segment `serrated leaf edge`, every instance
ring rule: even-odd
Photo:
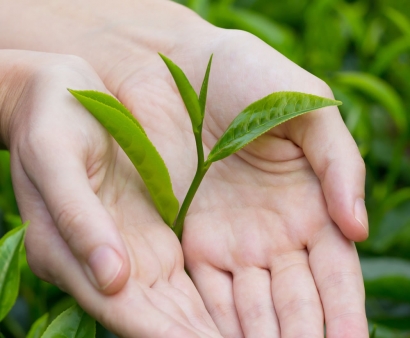
[[[335,103],[331,104],[322,105],[316,108],[303,110],[296,113],[289,114],[288,117],[276,125],[251,139],[238,149],[234,152],[236,152],[242,149],[247,145],[254,140],[267,132],[271,129],[293,118],[315,110],[330,106],[338,106],[343,105],[341,101],[325,98],[325,99],[333,101]],[[206,161],[205,160],[204,166],[209,166],[210,163],[218,161],[219,159],[212,161],[213,158],[227,147],[219,149],[221,150],[213,154],[212,153],[213,148],[211,150]],[[237,116],[246,111],[251,106],[255,104],[264,99],[264,98],[256,101],[251,104],[247,107],[240,113]],[[290,92],[282,91],[280,92],[276,92],[273,94],[288,93]],[[262,126],[270,122],[272,120],[268,120],[264,123],[258,126]],[[236,118],[231,122],[231,123],[226,130],[228,130]],[[248,132],[243,134],[243,136],[249,134],[249,129],[246,131]],[[213,157],[208,157],[211,153]],[[220,139],[224,136],[224,132]],[[317,96],[312,94],[307,94],[310,95]],[[300,94],[306,94],[305,92]],[[299,93],[298,91],[294,93]],[[219,139],[216,144],[217,144]]]

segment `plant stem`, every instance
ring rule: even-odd
[[[196,173],[191,185],[183,202],[177,217],[174,225],[173,230],[181,242],[183,229],[185,218],[191,203],[197,191],[202,180],[209,168],[211,163],[205,166],[204,163],[204,156],[201,133],[202,135],[202,125],[198,133],[195,133],[195,138],[197,150],[198,160]]]

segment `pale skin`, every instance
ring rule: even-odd
[[[12,153],[13,179],[22,217],[31,221],[26,242],[30,265],[38,275],[71,293],[87,311],[120,336],[129,337],[323,337],[323,323],[327,322],[327,337],[367,337],[363,283],[357,254],[351,241],[367,238],[367,218],[363,204],[364,166],[361,157],[336,108],[327,108],[290,121],[273,130],[237,154],[213,165],[207,174],[188,213],[181,247],[172,231],[161,221],[137,173],[122,151],[96,121],[64,89],[95,89],[112,93],[128,107],[141,123],[169,167],[176,195],[181,202],[195,173],[196,159],[195,146],[189,119],[170,75],[156,52],[162,52],[180,65],[198,91],[210,53],[214,53],[203,136],[205,149],[209,150],[231,121],[246,105],[274,91],[293,90],[331,97],[331,92],[325,84],[300,68],[257,39],[245,33],[221,30],[209,25],[190,12],[171,2],[159,0],[148,2],[122,2],[114,6],[108,1],[88,14],[89,3],[76,12],[66,3],[67,8],[42,4],[26,14],[25,25],[32,28],[18,38],[0,37],[0,46],[76,54],[92,65],[74,57],[35,53],[27,64],[44,64],[30,75],[22,97],[16,96],[11,114],[2,114],[1,137]],[[67,35],[67,39],[54,39],[49,36],[33,38],[48,20],[52,21],[56,31]],[[30,4],[24,1],[10,2],[8,16]],[[4,18],[10,33],[25,28]],[[196,288],[184,271],[184,259]],[[133,15],[139,19],[139,26],[127,20]],[[114,256],[96,248],[114,249]],[[86,264],[96,267],[93,276]],[[5,59],[17,61],[9,54]]]

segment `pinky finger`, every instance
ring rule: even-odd
[[[322,302],[325,314],[326,331],[328,338],[348,337],[363,338],[368,338],[368,329],[364,304],[365,296],[363,281],[359,259],[354,244],[345,237],[343,235],[337,227],[333,224],[323,229],[315,242],[308,244],[309,256],[309,261]]]

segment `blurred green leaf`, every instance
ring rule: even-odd
[[[383,204],[383,208],[386,212],[392,209],[396,208],[401,204],[405,202],[410,202],[410,189],[408,186],[407,188],[403,188],[396,191],[387,197]]]
[[[371,333],[370,338],[376,338],[376,336],[377,326],[375,325],[374,324],[373,329]]]
[[[410,333],[408,332],[395,329],[383,326],[379,324],[373,324],[375,323],[370,321],[369,324],[369,328],[372,328],[373,332],[376,332],[376,335],[373,337],[373,335],[369,338],[406,338],[410,338]]]
[[[357,46],[361,48],[362,44],[365,34],[366,25],[363,19],[367,11],[367,3],[361,2],[348,3],[340,1],[337,7],[337,11],[344,19],[352,37]]]
[[[360,259],[365,284],[366,296],[382,297],[396,300],[404,302],[410,302],[410,262],[408,261],[396,258],[364,258]]]
[[[344,72],[337,75],[335,79],[338,82],[342,84],[358,90],[366,94],[377,102],[378,102],[388,111],[395,123],[398,129],[403,132],[407,130],[407,115],[402,100],[395,90],[391,85],[379,78],[369,74],[357,72]]]
[[[410,21],[408,17],[402,13],[395,9],[391,7],[388,7],[384,9],[383,13],[402,31],[405,35],[410,36]]]
[[[11,179],[10,164],[10,154],[8,151],[0,150],[0,209],[5,213],[17,214],[18,210],[14,195]]]
[[[305,16],[305,26],[303,30],[303,44],[305,48],[305,63],[308,70],[321,77],[326,76],[328,72],[335,71],[339,71],[342,66],[343,59],[349,43],[346,24],[343,21],[337,10],[340,1],[336,0],[320,0],[311,2]]]
[[[43,338],[90,338],[95,337],[95,320],[83,311],[78,305],[74,305],[59,315],[47,328],[42,337]]]
[[[384,32],[384,28],[379,18],[374,18],[371,22],[366,28],[361,46],[361,49],[364,56],[369,56],[374,54],[379,53],[378,49],[382,35]]]
[[[295,39],[292,30],[285,26],[281,25],[258,13],[248,10],[236,8],[232,8],[223,6],[212,6],[212,21],[218,26],[247,31],[255,35],[288,57],[292,59],[294,50]]]
[[[26,338],[40,338],[43,334],[45,331],[47,327],[49,315],[46,313],[41,317],[35,321],[35,322],[31,327],[28,333]]]
[[[12,230],[0,239],[0,321],[5,317],[12,307],[17,299],[20,279],[19,260],[19,252],[22,246],[28,222]]]
[[[392,248],[397,249],[399,242],[408,237],[408,233],[410,229],[410,200],[398,206],[396,204],[395,208],[385,213],[382,218],[378,227],[378,232],[374,236],[373,242],[374,250],[381,253],[388,251]],[[408,250],[410,253],[410,246]]]
[[[385,46],[379,50],[376,58],[373,63],[370,67],[370,71],[375,75],[379,75],[385,72],[391,64],[392,61],[405,51],[410,50],[410,34],[409,37],[403,37],[396,40],[390,43],[389,45]]]

